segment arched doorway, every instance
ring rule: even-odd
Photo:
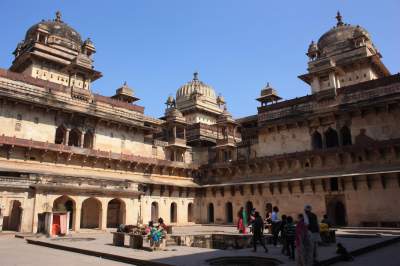
[[[350,129],[346,126],[343,126],[340,131],[342,141],[342,145],[344,146],[348,145],[352,145],[352,140],[351,133]]]
[[[326,147],[328,148],[337,147],[339,146],[338,135],[335,129],[329,128],[325,133]]]
[[[63,126],[59,126],[58,128],[57,126],[55,137],[55,144],[65,144],[65,140],[66,130]]]
[[[20,229],[21,217],[22,213],[21,202],[17,200],[12,200],[14,201],[10,202],[10,214],[7,220],[6,227],[5,225],[5,230],[15,231],[19,231]]]
[[[208,208],[208,223],[214,223],[214,208],[213,203],[209,203]]]
[[[172,204],[171,202],[170,211],[170,222],[173,223],[177,223],[177,205],[174,201]]]
[[[339,226],[343,226],[347,225],[347,222],[346,215],[347,217],[345,205],[341,199],[334,198],[329,201],[327,208],[327,214],[333,225]]]
[[[272,211],[273,207],[271,203],[266,203],[265,208],[265,213],[267,218],[267,214],[271,215],[272,213]]]
[[[188,222],[193,222],[193,203],[189,203],[188,206]]]
[[[86,132],[84,136],[84,140],[83,147],[86,148],[92,149],[93,147],[94,138],[94,134],[89,130],[87,131]]]
[[[92,229],[96,228],[100,228],[101,222],[102,210],[101,203],[98,199],[94,198],[89,198],[82,202],[81,219],[81,228],[88,228]]]
[[[246,204],[246,209],[245,207],[246,211],[247,218],[248,222],[250,219],[250,215],[253,208],[253,203],[250,201],[249,200]]]
[[[78,129],[74,129],[70,131],[69,136],[68,145],[70,146],[74,146],[78,147],[80,146],[81,138],[81,133]]]
[[[227,202],[226,205],[226,223],[233,223],[233,207],[231,202]]]
[[[117,228],[120,224],[124,224],[125,222],[125,204],[122,200],[118,199],[113,199],[108,203],[107,210],[107,228]]]
[[[75,201],[69,197],[64,195],[62,196],[57,198],[53,203],[53,211],[65,211],[69,212],[69,223],[68,227],[71,231],[73,228],[73,226],[75,218]]]
[[[315,131],[312,135],[312,145],[313,149],[322,149],[323,147],[323,143],[321,134],[317,131]]]
[[[158,203],[156,202],[152,202],[151,205],[151,221],[156,222],[158,221],[159,215],[159,210]]]

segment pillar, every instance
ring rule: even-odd
[[[64,137],[64,143],[62,144],[67,145],[68,145],[69,137],[70,129],[66,129]]]
[[[106,230],[107,226],[107,212],[108,202],[105,200],[101,200],[101,207],[100,224],[100,229],[102,230]]]
[[[73,229],[76,233],[77,232],[80,230],[81,220],[81,203],[76,202],[76,206],[74,210],[73,223]]]
[[[176,139],[177,133],[177,129],[175,125],[173,128],[173,138]]]
[[[84,142],[85,132],[81,132],[80,140],[80,144],[79,142],[81,148],[83,148]]]

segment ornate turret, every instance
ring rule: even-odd
[[[271,87],[269,82],[267,82],[267,84],[261,91],[261,96],[255,100],[261,102],[261,106],[264,106],[270,103],[274,103],[277,102],[282,99],[279,95],[278,97],[277,91],[273,88]]]
[[[359,25],[355,26],[345,23],[341,14],[337,11],[336,20],[336,25],[320,37],[317,43],[311,42],[308,49],[307,54],[310,60],[308,64],[308,73],[298,77],[312,86],[312,92],[315,93],[325,90],[335,90],[338,88],[390,75],[390,73],[381,61],[381,55],[373,44],[369,34],[366,30]],[[337,93],[327,93],[334,97]]]
[[[125,81],[123,85],[119,88],[116,90],[116,94],[110,98],[129,103],[132,103],[139,100],[140,99],[136,97],[135,98],[133,89],[129,87],[126,81]]]

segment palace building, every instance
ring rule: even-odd
[[[301,212],[305,204],[311,204],[319,217],[326,213],[335,225],[400,227],[400,75],[390,73],[381,60],[381,56],[366,28],[345,24],[338,12],[336,24],[308,47],[308,72],[298,77],[310,86],[310,95],[284,101],[269,83],[261,90],[255,115],[238,119],[232,117],[223,98],[210,86],[201,81],[198,74],[177,90],[176,97],[167,97],[165,113],[160,119],[146,116],[135,91],[126,82],[110,97],[92,93],[93,82],[103,76],[92,63],[96,47],[89,38],[85,39],[62,19],[58,11],[54,20],[44,20],[30,27],[14,52],[15,58],[9,69],[0,69],[0,209],[3,229],[35,233],[44,232],[49,214],[67,213],[69,231],[115,228],[120,224],[140,224],[163,217],[167,224],[182,225],[198,223],[232,224],[237,222],[236,214],[241,207],[258,209],[263,216],[275,205],[279,206],[282,214],[294,215]]]

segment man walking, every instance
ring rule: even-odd
[[[304,220],[309,232],[310,232],[310,236],[312,244],[312,258],[315,264],[317,262],[318,256],[317,250],[318,246],[318,242],[322,241],[321,240],[320,236],[319,225],[317,217],[312,211],[312,207],[310,205],[306,205],[304,209],[305,213]]]
[[[266,253],[268,250],[265,244],[264,239],[264,233],[263,235],[264,229],[264,224],[263,220],[260,215],[259,212],[255,212],[255,218],[253,224],[253,232],[252,230],[253,236],[253,245],[254,249],[253,252],[256,252],[257,248],[257,242],[259,241],[262,246],[264,247]]]

